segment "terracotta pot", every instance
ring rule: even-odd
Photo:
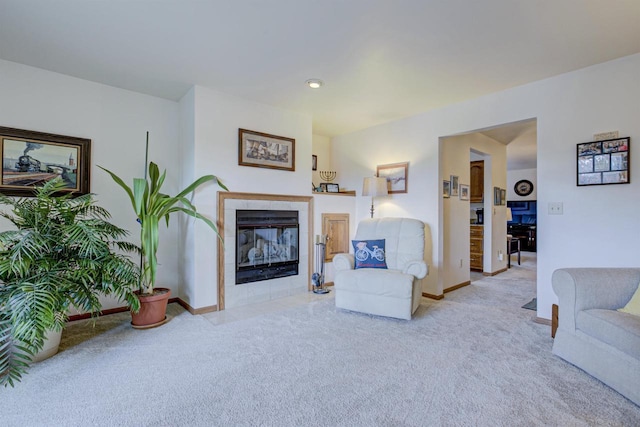
[[[137,293],[140,303],[140,309],[138,313],[131,312],[132,320],[131,324],[134,328],[141,329],[150,328],[164,324],[167,320],[166,311],[168,300],[171,294],[170,288],[155,288],[153,294],[149,295],[141,295],[138,291]]]

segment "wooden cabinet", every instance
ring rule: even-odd
[[[470,225],[470,270],[476,270],[483,271],[483,225]]]
[[[483,202],[484,198],[484,161],[474,161],[470,163],[470,203],[476,203]]]
[[[343,213],[324,213],[322,216],[322,234],[327,236],[326,250],[325,255],[325,261],[331,262],[335,254],[344,253],[349,253],[349,214]]]

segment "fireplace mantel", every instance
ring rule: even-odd
[[[235,239],[228,239],[231,229],[235,233],[235,207],[229,207],[234,206],[244,209],[264,209],[268,208],[279,209],[285,208],[293,209],[297,206],[301,207],[300,218],[300,277],[300,281],[304,280],[305,290],[312,290],[310,278],[313,271],[313,243],[311,237],[313,233],[313,196],[300,196],[269,194],[230,192],[217,192],[217,207],[218,227],[221,234],[225,239],[225,244],[218,240],[217,278],[218,284],[218,310],[225,310],[225,280],[229,281],[229,276],[225,270],[230,263],[229,254],[233,253],[233,262],[235,262]],[[307,223],[303,234],[303,222]],[[230,214],[232,210],[234,213],[231,218]],[[307,269],[303,268],[306,263]],[[306,253],[302,252],[304,247]]]

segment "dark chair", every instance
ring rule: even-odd
[[[507,246],[508,268],[512,267],[511,266],[511,255],[517,252],[517,259],[518,265],[521,265],[521,245],[520,238],[516,237],[515,238],[511,235],[507,235]]]

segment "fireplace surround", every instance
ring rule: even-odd
[[[218,227],[225,242],[218,242],[217,271],[217,287],[218,293],[217,304],[218,310],[243,305],[270,301],[275,299],[310,291],[312,287],[310,278],[312,273],[313,243],[309,236],[313,236],[313,197],[270,194],[227,192],[217,192],[217,207]],[[236,225],[236,214],[237,210],[267,210],[298,211],[298,274],[236,285],[237,230]]]

